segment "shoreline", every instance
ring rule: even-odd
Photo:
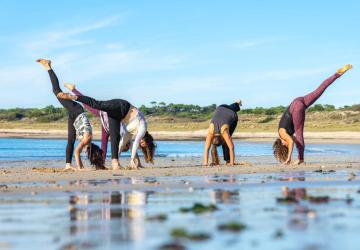
[[[221,165],[214,167],[205,167],[201,166],[201,158],[196,157],[184,158],[165,158],[157,159],[155,165],[145,164],[145,168],[137,170],[96,170],[88,168],[84,171],[63,171],[63,161],[30,161],[18,162],[14,164],[4,163],[4,165],[0,170],[0,195],[4,195],[15,193],[49,192],[64,191],[120,189],[128,188],[133,189],[141,189],[150,187],[163,189],[174,188],[185,188],[184,183],[192,182],[193,179],[199,177],[205,180],[216,176],[221,177],[231,178],[237,175],[242,175],[244,179],[250,177],[261,185],[261,180],[270,175],[279,175],[283,177],[284,186],[287,181],[299,181],[295,177],[299,175],[306,177],[308,172],[318,171],[326,173],[342,171],[342,174],[355,179],[357,173],[360,169],[360,156],[355,156],[351,157],[347,156],[312,156],[307,158],[306,164],[298,165],[281,165],[275,162],[271,156],[265,156],[261,157],[242,157],[239,161],[240,165],[232,166]],[[129,158],[121,159],[121,166],[127,166]],[[109,160],[106,165],[107,167],[111,166]],[[229,184],[225,180],[224,185]]]
[[[73,172],[57,172],[35,171],[28,168],[22,168],[3,171],[0,181],[0,195],[8,195],[12,193],[34,194],[40,192],[75,191],[94,191],[125,190],[139,190],[147,188],[164,189],[169,189],[188,188],[186,183],[191,182],[193,177],[204,177],[205,179],[217,176],[229,177],[230,179],[237,175],[242,175],[246,178],[255,174],[259,176],[259,180],[255,182],[261,185],[261,180],[270,175],[284,175],[278,181],[283,183],[305,181],[306,179],[297,179],[298,172],[311,172],[321,170],[325,172],[329,172],[346,171],[349,176],[354,172],[359,171],[358,162],[355,163],[327,164],[309,164],[302,166],[261,165],[253,166],[247,165],[230,167],[226,166],[214,167],[189,166],[185,167],[163,167],[147,168],[139,170],[105,170],[101,171],[92,170]],[[207,186],[214,186],[214,183],[209,183],[201,186],[203,188]],[[216,185],[227,185],[227,180],[222,183]],[[197,186],[192,185],[194,189]],[[166,183],[162,182],[167,179]]]
[[[337,132],[305,132],[304,135],[308,143],[343,143],[360,144],[360,132],[342,131]],[[0,129],[0,138],[17,138],[40,139],[67,139],[67,130],[54,130],[32,129]],[[206,130],[198,130],[196,131],[154,131],[152,134],[156,140],[173,140],[177,141],[184,140],[189,140],[202,141],[206,136]],[[277,136],[277,132],[235,132],[232,138],[253,142],[269,142],[274,140]],[[100,132],[94,132],[94,137],[96,140],[100,140]]]

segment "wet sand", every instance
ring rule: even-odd
[[[93,185],[90,187],[85,183],[81,183],[73,184],[74,181],[80,181],[93,180],[97,181],[106,180],[142,179],[146,178],[167,177],[182,177],[186,180],[192,176],[203,176],[226,175],[280,173],[291,173],[296,172],[322,170],[326,171],[335,170],[345,170],[349,172],[349,176],[360,169],[360,157],[342,157],[338,156],[330,157],[309,157],[307,163],[299,166],[286,166],[278,164],[270,157],[242,157],[239,166],[231,166],[205,167],[201,166],[201,159],[196,157],[188,158],[158,158],[155,165],[146,165],[145,168],[137,170],[100,170],[96,171],[88,168],[84,171],[64,171],[62,167],[64,162],[56,161],[34,161],[12,162],[1,162],[0,167],[0,192],[4,194],[11,192],[21,192],[32,193],[30,192],[62,191],[87,190],[112,189],[111,181],[106,187]],[[155,186],[160,189],[165,189],[178,186],[178,183],[174,186],[170,183],[163,185],[157,185],[156,182],[152,183],[143,182],[139,183],[131,181],[125,185],[117,183],[113,188],[119,189],[139,189],[150,186]],[[128,159],[125,158],[121,160],[122,167],[126,165]],[[106,166],[111,166],[109,161]]]

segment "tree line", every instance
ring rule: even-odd
[[[164,102],[151,102],[149,106],[142,105],[139,109],[145,116],[166,116],[191,119],[196,120],[206,120],[210,119],[217,105],[215,104],[203,106],[188,104],[176,104],[172,103],[168,104]],[[63,108],[50,105],[43,108],[24,108],[0,109],[0,120],[15,121],[25,119],[32,119],[41,122],[50,122],[63,119],[67,117],[67,111]],[[281,106],[267,108],[259,107],[243,109],[238,114],[248,114],[274,116],[283,113],[288,107],[282,106]],[[319,112],[341,110],[347,110],[360,111],[360,104],[338,108],[333,105],[327,105],[317,104],[307,110],[310,112]],[[90,117],[92,117],[92,113],[88,113]]]

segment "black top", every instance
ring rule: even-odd
[[[280,120],[279,125],[279,129],[282,128],[284,128],[286,130],[287,134],[292,135],[295,133],[294,125],[291,113],[290,114],[289,107],[284,113]]]
[[[221,134],[221,128],[224,124],[229,126],[229,131],[230,135],[232,135],[236,128],[238,120],[238,116],[237,113],[240,109],[238,103],[234,103],[230,105],[228,105],[224,104],[217,107],[215,111],[211,121],[214,125],[215,131],[214,129],[215,134]]]

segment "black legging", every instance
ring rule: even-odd
[[[73,124],[78,115],[79,115],[84,112],[83,108],[81,105],[74,101],[57,98],[62,105],[68,112],[68,138],[66,150],[66,163],[71,163],[72,161],[73,152],[74,148],[74,144],[76,140],[76,131]],[[48,71],[52,85],[53,91],[56,97],[58,93],[62,92],[61,88],[60,88],[58,79],[56,75],[52,69]]]
[[[226,143],[225,142],[221,145],[222,147],[224,160],[227,162],[230,161],[230,152],[228,147]],[[226,105],[220,105],[222,106],[230,109],[236,113],[240,110],[240,107],[238,103],[232,103],[234,104]],[[232,136],[237,126],[238,121],[236,121],[232,124],[230,124],[229,132],[230,136]]]
[[[87,96],[78,96],[77,101],[85,104],[95,109],[107,112],[109,119],[109,129],[111,141],[111,145],[112,159],[118,159],[119,144],[121,136],[120,135],[120,123],[125,117],[129,111],[131,104],[125,100],[119,99],[114,99],[106,101],[99,101]]]

